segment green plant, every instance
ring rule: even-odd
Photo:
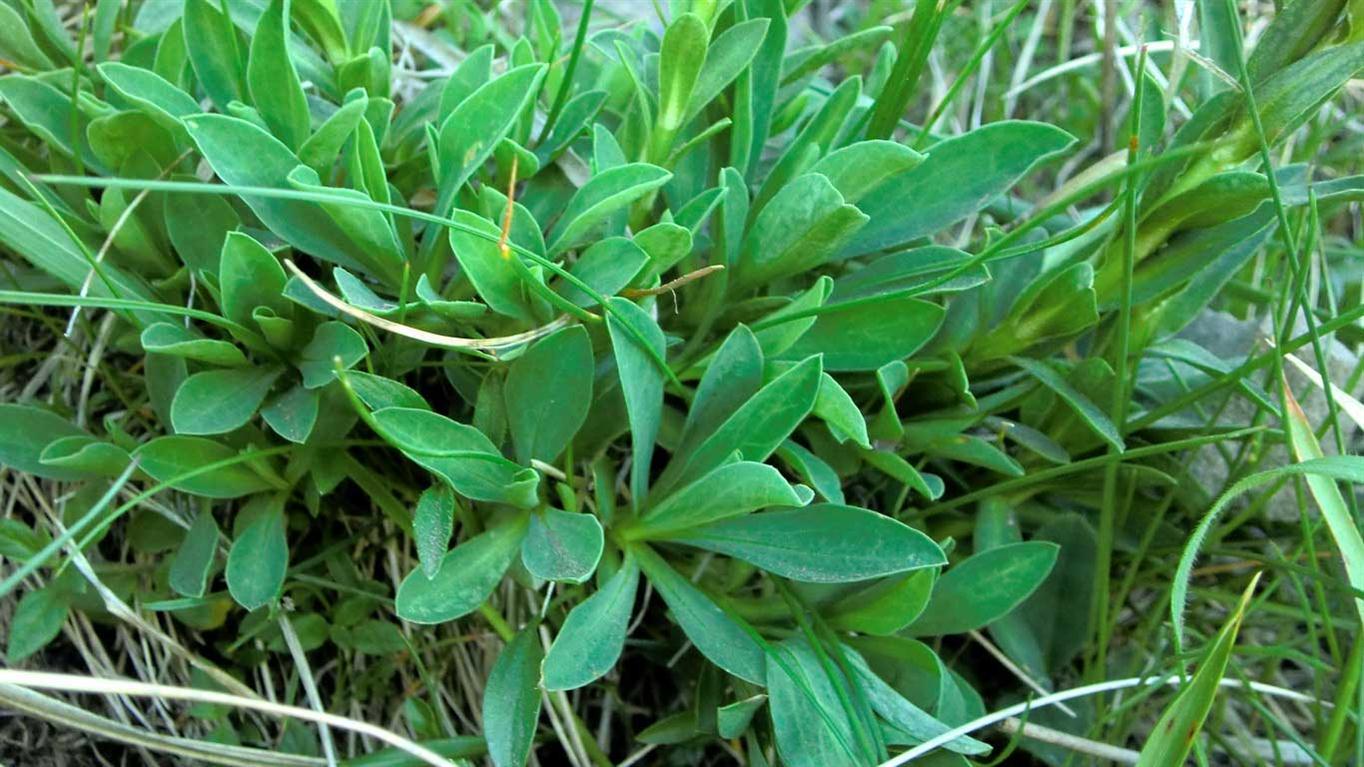
[[[1166,128],[1167,94],[1138,57],[1122,149],[1047,194],[1057,162],[1078,148],[1072,133],[1046,122],[1000,119],[966,131],[937,132],[1026,5],[999,10],[940,99],[923,104],[923,76],[958,6],[921,0],[897,31],[868,21],[841,38],[797,48],[794,1],[672,2],[660,26],[599,22],[590,0],[570,28],[549,0],[531,0],[514,26],[466,1],[418,10],[403,2],[204,0],[93,3],[73,40],[47,0],[0,1],[0,54],[17,71],[0,77],[0,224],[6,321],[84,359],[66,389],[37,355],[7,350],[6,365],[41,382],[0,407],[0,465],[62,503],[3,523],[4,598],[18,594],[7,647],[11,665],[43,650],[73,612],[133,624],[138,613],[164,614],[193,639],[147,634],[194,669],[193,686],[256,697],[252,672],[285,684],[281,697],[319,709],[348,700],[445,755],[521,766],[530,756],[607,765],[646,743],[693,761],[730,754],[752,764],[871,765],[970,720],[1016,692],[952,658],[964,635],[997,653],[1036,691],[1079,673],[1099,682],[1120,666],[1106,655],[1133,581],[1113,583],[1114,557],[1170,546],[1170,522],[1133,512],[1158,495],[1200,514],[1209,505],[1180,464],[1187,450],[1222,443],[1256,451],[1280,417],[1301,467],[1261,477],[1306,476],[1357,587],[1355,509],[1332,482],[1359,472],[1330,467],[1286,386],[1252,382],[1254,368],[1282,374],[1284,353],[1311,345],[1360,314],[1320,312],[1305,287],[1322,220],[1363,196],[1361,176],[1319,177],[1270,153],[1323,127],[1316,114],[1364,64],[1364,45],[1343,2],[1297,2],[1275,17],[1247,58],[1234,16],[1202,7],[1208,76],[1186,89],[1206,97],[1175,132]],[[1248,270],[1273,275],[1274,350],[1237,368],[1177,334]],[[221,707],[193,710],[209,740],[335,759],[333,734],[289,725],[276,737]],[[1245,601],[1168,719],[1203,724],[1247,607]],[[1235,385],[1258,410],[1236,428],[1166,420]],[[966,734],[946,742],[944,761],[960,764],[992,747]],[[1096,704],[1081,720],[1100,734],[1126,715]],[[1182,607],[1189,567],[1164,587]]]

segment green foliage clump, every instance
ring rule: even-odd
[[[1078,150],[1072,132],[1045,122],[1003,119],[952,129],[964,85],[1024,7],[1009,9],[969,51],[956,84],[924,106],[931,54],[964,20],[954,3],[919,2],[893,29],[870,17],[842,38],[803,44],[793,1],[672,2],[661,23],[613,23],[585,3],[574,25],[548,0],[526,2],[514,24],[460,1],[438,13],[387,0],[98,0],[70,37],[49,1],[0,2],[0,115],[0,300],[14,334],[43,335],[43,350],[6,349],[6,366],[23,372],[0,405],[0,465],[60,506],[3,521],[4,597],[18,594],[6,653],[11,665],[42,652],[73,612],[103,621],[164,614],[180,636],[152,635],[194,666],[193,685],[253,695],[252,675],[269,674],[294,704],[365,710],[452,758],[610,764],[645,746],[692,762],[741,754],[748,764],[875,765],[1021,695],[997,667],[955,656],[975,636],[1038,690],[1065,680],[1107,678],[1109,627],[1133,586],[1111,582],[1114,554],[1170,545],[1169,523],[1126,513],[1182,482],[1181,504],[1206,509],[1178,456],[1213,441],[1262,439],[1258,429],[1190,434],[1189,407],[1235,383],[1272,417],[1293,401],[1277,381],[1261,387],[1179,333],[1281,236],[1286,297],[1307,271],[1292,259],[1299,237],[1364,191],[1357,176],[1318,182],[1306,166],[1269,163],[1364,64],[1344,3],[1292,3],[1245,58],[1236,26],[1218,30],[1205,8],[1205,54],[1174,95],[1203,97],[1179,127],[1165,124],[1169,92],[1139,68],[1119,151],[1049,193],[1059,162]],[[209,740],[264,749],[276,738],[220,707],[193,710]],[[331,735],[290,727],[281,751],[332,755]],[[1335,539],[1350,560],[1350,516],[1317,477]],[[992,746],[967,734],[945,741],[946,764],[988,754]],[[1314,437],[1297,426],[1296,459],[1322,459]],[[1279,347],[1301,348],[1319,337],[1302,337],[1275,327]],[[1236,634],[1234,625],[1213,646],[1222,669]]]

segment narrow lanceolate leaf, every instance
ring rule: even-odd
[[[289,0],[272,0],[261,17],[251,41],[247,69],[247,81],[253,104],[273,134],[292,150],[297,151],[310,133],[310,118],[307,100],[289,50]]]
[[[548,242],[549,254],[554,255],[583,244],[612,216],[665,184],[672,178],[672,174],[662,168],[645,163],[633,163],[612,168],[595,175],[574,194],[552,230]]]
[[[528,465],[533,459],[552,463],[565,448],[586,419],[592,395],[593,361],[591,345],[587,332],[580,324],[558,331],[534,344],[510,366],[504,390],[508,419],[518,462]]]
[[[677,541],[742,559],[772,573],[798,581],[828,583],[859,581],[916,569],[945,565],[946,559],[938,545],[926,535],[882,514],[858,507],[821,504],[801,508],[774,511],[716,522],[673,537]]]
[[[1233,650],[1248,605],[1259,579],[1258,573],[1244,592],[1236,609],[1200,661],[1197,672],[1162,715],[1142,750],[1137,763],[1139,767],[1161,767],[1184,764],[1198,734],[1210,711]]]
[[[595,570],[604,548],[604,531],[595,517],[590,514],[569,512],[558,509],[551,508],[531,515],[528,532],[522,543],[522,561],[528,571],[533,575],[544,580],[581,583],[587,580]]]
[[[1049,574],[1056,560],[1059,546],[1048,542],[1031,541],[995,547],[978,553],[949,569],[939,578],[927,608],[907,630],[914,636],[932,636],[965,632],[979,628],[1009,613],[1037,589]]]
[[[285,535],[285,516],[282,496],[256,498],[239,512],[243,517],[228,555],[226,577],[229,590],[234,600],[248,610],[254,610],[271,602],[278,597],[284,582],[289,556],[288,545]]]
[[[434,578],[438,572],[443,558],[447,552],[454,525],[454,496],[450,488],[442,482],[425,490],[419,498],[413,516],[413,534],[422,570],[428,578]]]
[[[837,679],[830,679],[830,665],[823,664],[804,637],[796,636],[781,642],[766,659],[769,703],[776,746],[783,763],[795,767],[860,767],[880,760],[864,752],[868,744],[858,734],[852,716],[856,715],[843,704],[846,681],[839,673]]]
[[[610,304],[615,311],[607,316],[607,324],[630,425],[632,449],[631,482],[632,498],[636,504],[642,503],[647,493],[653,451],[661,421],[664,385],[662,373],[646,350],[641,347],[641,338],[659,358],[665,354],[666,344],[663,333],[651,316],[637,305],[625,298],[611,297]],[[622,325],[628,325],[636,331],[632,336]]]
[[[670,495],[646,511],[640,524],[629,531],[629,535],[637,538],[660,537],[772,506],[801,506],[801,498],[776,469],[765,464],[748,461],[740,461],[719,467]]]
[[[8,625],[9,635],[6,650],[6,660],[9,665],[17,664],[41,650],[58,636],[69,612],[70,605],[69,596],[54,584],[49,584],[43,588],[25,593],[16,606]]]
[[[858,207],[849,204],[827,178],[817,173],[809,173],[799,177],[779,190],[761,211],[746,237],[731,280],[734,290],[749,289],[777,278],[802,273],[819,266],[832,258],[869,220]]]
[[[500,581],[518,550],[526,530],[525,518],[519,518],[487,531],[461,544],[445,555],[434,577],[428,577],[424,572],[414,571],[403,580],[396,595],[396,610],[399,617],[412,623],[433,624],[453,620],[474,611],[485,601]]]
[[[225,110],[231,101],[245,101],[242,66],[242,48],[233,23],[213,0],[186,0],[182,25],[186,51],[196,77],[219,110]]]
[[[671,149],[673,140],[683,124],[697,79],[706,58],[709,33],[706,23],[694,13],[684,13],[675,18],[668,26],[662,41],[659,58],[659,99],[657,121],[652,138],[653,144],[651,158],[657,161],[663,161]]]
[[[404,407],[387,407],[373,412],[373,422],[381,435],[415,462],[443,477],[461,495],[473,500],[506,503],[528,508],[537,502],[538,473],[506,460],[488,438],[477,429],[424,409]]]
[[[539,685],[540,669],[543,654],[536,627],[530,626],[517,633],[499,655],[491,670],[484,693],[482,707],[485,738],[488,746],[488,753],[496,767],[524,767],[532,747],[538,723],[541,701]]]
[[[762,388],[717,427],[712,434],[687,455],[674,457],[673,462],[655,487],[655,492],[663,492],[681,482],[689,482],[717,467],[737,450],[744,460],[764,461],[812,410],[818,393],[822,371],[820,358],[812,357],[803,361]]]
[[[767,32],[770,20],[765,18],[754,18],[734,25],[714,39],[705,53],[705,60],[698,74],[681,124],[686,125],[733,81],[755,57]]]
[[[178,434],[209,435],[230,432],[246,424],[255,414],[282,370],[279,366],[258,366],[225,370],[214,370],[197,373],[187,379],[176,393],[171,410],[172,423]]]
[[[1107,415],[1102,412],[1090,399],[1076,389],[1045,362],[1023,357],[1009,357],[1010,361],[1027,372],[1071,406],[1091,430],[1111,446],[1120,451],[1125,450],[1125,445],[1118,429]]]
[[[647,545],[636,545],[629,550],[637,557],[640,566],[690,640],[705,657],[725,671],[755,684],[764,684],[766,672],[763,648],[758,643],[752,628],[720,608],[714,601],[675,570]]]
[[[1305,480],[1312,495],[1320,509],[1340,553],[1350,586],[1358,590],[1364,590],[1364,540],[1334,478],[1316,474],[1307,474]],[[1288,386],[1284,383],[1284,396],[1287,407],[1286,425],[1293,456],[1300,462],[1322,459],[1324,455],[1315,435],[1314,428],[1297,402]],[[1364,600],[1355,598],[1355,607],[1364,621]]]
[[[544,686],[548,690],[566,690],[579,688],[596,680],[614,667],[623,649],[626,632],[633,608],[639,577],[639,570],[632,557],[627,557],[617,572],[595,593],[579,604],[570,612],[548,652],[543,665]]]

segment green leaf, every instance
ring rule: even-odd
[[[731,281],[732,290],[743,291],[766,284],[777,278],[803,273],[827,263],[867,222],[869,218],[855,206],[848,204],[826,176],[808,172],[783,186],[761,210],[745,238]]]
[[[87,433],[56,414],[33,406],[14,404],[0,404],[0,465],[25,473],[58,480],[69,480],[90,477],[88,472],[42,464],[40,458],[46,447],[57,440],[70,437],[90,437]]]
[[[408,574],[399,586],[396,597],[396,611],[400,618],[413,623],[434,624],[457,619],[477,609],[489,596],[500,581],[519,549],[527,527],[525,518],[521,517],[489,530],[455,547],[444,556],[435,575],[429,578],[425,572],[415,571]]]
[[[819,390],[822,369],[819,357],[811,357],[801,362],[759,390],[716,427],[713,433],[688,454],[676,455],[655,488],[655,492],[663,492],[679,483],[688,482],[718,467],[737,451],[744,460],[764,461],[794,430],[812,410]]]
[[[826,155],[810,168],[810,172],[824,175],[849,204],[857,204],[870,195],[880,193],[885,184],[921,164],[926,156],[897,142],[881,140],[857,142],[833,151]]]
[[[132,458],[122,447],[87,436],[81,435],[60,438],[48,444],[43,450],[39,457],[40,462],[45,466],[71,470],[97,476],[116,477],[125,469]]]
[[[684,122],[695,85],[707,54],[709,30],[705,22],[694,13],[683,13],[672,20],[665,31],[659,53],[659,104],[650,157],[656,161],[665,159],[672,147],[673,141]]]
[[[610,237],[594,243],[585,250],[571,268],[569,272],[600,294],[611,296],[630,284],[650,259],[644,250],[632,240],[624,237]],[[574,285],[564,282],[555,289],[568,300],[579,306],[589,306],[596,303],[590,295]]]
[[[1035,166],[1069,149],[1076,140],[1066,132],[1047,124],[1017,121],[1005,121],[990,124],[931,146],[924,162],[879,187],[874,195],[862,198],[858,207],[871,219],[842,250],[843,258],[887,249],[936,232],[978,211],[1012,187]],[[904,211],[915,211],[913,216],[905,216]]]
[[[529,64],[513,68],[500,77],[484,84],[460,102],[442,123],[438,131],[437,147],[439,192],[435,212],[445,216],[451,209],[455,194],[478,168],[483,165],[538,91],[538,84],[545,70],[544,64]]]
[[[900,692],[880,678],[857,652],[845,647],[845,655],[864,691],[872,709],[890,725],[908,735],[916,742],[923,742],[938,736],[951,729],[947,724],[931,716],[904,697]],[[968,736],[961,736],[943,745],[945,749],[961,754],[976,755],[990,752],[989,745]],[[939,716],[943,714],[939,705]]]
[[[697,75],[681,125],[689,123],[748,67],[758,52],[771,21],[766,18],[755,18],[736,24],[723,32],[712,41],[705,52],[703,65]]]
[[[1092,267],[1084,261],[1040,276],[1026,288],[1014,303],[1005,319],[971,347],[972,359],[992,360],[1009,353],[1028,348],[1037,343],[1072,336],[1096,325],[1100,320]]]
[[[273,602],[280,594],[288,567],[289,551],[285,535],[286,523],[282,496],[255,498],[241,510],[237,533],[233,541],[227,558],[226,577],[229,592],[235,601],[249,611]]]
[[[860,767],[868,762],[857,747],[859,741],[847,708],[842,705],[844,680],[833,681],[804,637],[797,636],[782,641],[766,659],[769,703],[776,746],[783,764],[792,767]]]
[[[205,595],[216,552],[220,530],[209,508],[201,508],[171,561],[168,578],[170,587],[182,596],[199,598]]]
[[[203,114],[185,118],[185,124],[198,148],[215,172],[228,185],[292,189],[288,177],[301,162],[287,146],[251,122],[223,115]],[[350,269],[371,273],[392,284],[399,284],[402,266],[368,253],[345,234],[318,204],[299,200],[258,197],[247,194],[241,197],[268,228],[298,250]]]
[[[235,28],[232,22],[212,0],[185,0],[182,26],[187,54],[197,80],[220,110],[224,110],[232,101],[245,102],[245,89],[243,84],[242,57]]]
[[[1045,579],[1054,565],[1059,547],[1049,542],[1032,541],[995,547],[973,555],[945,572],[938,580],[927,608],[907,630],[912,636],[932,636],[962,633],[982,627],[1009,613],[1032,593]]]
[[[884,579],[859,591],[839,599],[825,615],[832,627],[857,633],[884,636],[894,634],[910,624],[922,613],[928,602],[939,572],[934,569],[911,572]]]
[[[344,103],[310,136],[301,145],[298,152],[300,161],[321,176],[326,176],[336,160],[345,142],[349,140],[364,117],[370,103],[361,89],[355,89],[346,95]]]
[[[160,125],[179,137],[186,137],[180,118],[200,113],[200,108],[194,98],[152,71],[127,65],[120,62],[106,62],[96,67],[99,74],[120,96],[138,107]]]
[[[945,565],[947,561],[940,548],[926,535],[890,517],[862,508],[829,504],[821,504],[800,508],[774,511],[715,522],[670,538],[679,542],[742,559],[774,574],[802,582],[834,583],[864,580],[922,568]]]
[[[698,386],[687,416],[681,441],[676,452],[680,454],[690,453],[701,441],[709,436],[762,386],[764,367],[763,352],[756,337],[747,326],[741,324],[732,330],[710,361]]]
[[[586,331],[580,324],[563,329],[537,342],[510,365],[504,389],[508,421],[519,464],[527,465],[534,459],[552,463],[568,444],[586,419],[592,396],[593,362],[591,344]]]
[[[791,357],[801,358],[814,354],[822,354],[825,369],[831,371],[873,371],[890,362],[907,358],[929,341],[937,333],[946,311],[937,304],[910,297],[899,297],[873,301],[844,309],[821,312],[815,323],[785,354]]]
[[[672,178],[672,174],[662,168],[645,163],[630,163],[597,173],[572,196],[551,232],[548,242],[549,255],[553,256],[581,245],[591,239],[596,230],[613,215],[662,186]]]
[[[687,579],[682,576],[646,545],[636,545],[629,550],[636,555],[640,567],[669,608],[678,624],[701,653],[713,663],[729,673],[758,685],[765,684],[766,672],[764,650],[754,638],[757,634],[741,618],[728,614]]]
[[[429,578],[434,578],[439,571],[442,559],[449,550],[449,544],[454,528],[454,496],[450,487],[443,483],[437,483],[424,491],[419,498],[413,514],[413,534],[422,572]]]
[[[541,693],[539,687],[540,667],[543,656],[536,626],[530,626],[519,632],[500,653],[489,674],[482,705],[484,733],[488,746],[488,753],[496,767],[523,767],[528,759],[537,729],[541,703]]]
[[[528,571],[537,578],[550,581],[581,583],[587,580],[595,570],[604,547],[604,534],[600,523],[591,514],[567,512],[553,507],[531,515],[528,532],[521,546],[522,561]]]
[[[1094,403],[1075,388],[1045,362],[1021,357],[1009,357],[1010,361],[1028,373],[1070,405],[1086,424],[1107,443],[1120,451],[1127,449],[1116,426]]]
[[[730,739],[739,737],[747,731],[755,714],[766,703],[768,696],[760,693],[724,706],[719,707],[716,712],[717,724],[717,732],[721,737]]]
[[[521,257],[513,253],[505,258],[497,245],[501,230],[492,222],[470,211],[456,210],[451,217],[460,225],[484,232],[486,236],[478,236],[450,227],[448,236],[450,245],[464,272],[482,300],[494,311],[509,317],[528,321],[534,318],[532,305],[524,282],[508,259]]]
[[[190,376],[179,388],[172,403],[171,413],[172,423],[177,433],[193,435],[210,435],[230,432],[246,424],[255,414],[282,370],[279,366],[259,366],[224,370],[203,371]]]
[[[9,632],[6,654],[8,664],[15,665],[43,649],[59,634],[70,610],[69,596],[53,583],[42,588],[27,592],[18,602],[8,626]]]
[[[167,322],[160,322],[147,326],[142,332],[140,340],[145,351],[175,356],[224,367],[238,367],[247,365],[248,361],[240,349],[230,342],[206,338],[181,325]]]
[[[1233,651],[1238,633],[1259,579],[1257,572],[1243,594],[1235,610],[1201,659],[1197,671],[1162,715],[1142,749],[1137,762],[1138,767],[1163,767],[1167,765],[1184,764],[1201,728],[1210,712]]]
[[[1255,100],[1259,109],[1265,138],[1272,146],[1302,125],[1331,97],[1364,67],[1364,41],[1327,46],[1284,67],[1255,87]],[[1258,148],[1258,138],[1247,117],[1242,113],[1239,133],[1241,156],[1248,156]]]
[[[389,407],[372,412],[373,421],[381,436],[408,455],[410,459],[442,477],[461,495],[473,500],[506,503],[526,508],[536,505],[539,474],[503,458],[495,445],[477,429],[424,409]]]
[[[301,350],[297,365],[303,379],[303,385],[311,390],[324,386],[335,378],[338,364],[344,370],[351,368],[367,355],[368,349],[362,336],[348,325],[338,321],[330,321],[318,326],[308,344]]]
[[[277,258],[251,236],[240,232],[229,232],[225,237],[218,269],[222,309],[227,318],[247,327],[254,326],[253,313],[257,307],[266,307],[279,317],[292,317],[293,305],[283,296],[287,277]]]
[[[595,593],[574,607],[565,620],[547,654],[543,666],[544,686],[549,691],[577,689],[593,682],[614,667],[622,651],[638,585],[639,569],[632,558],[627,557],[619,570]]]
[[[654,361],[637,339],[643,339],[658,357],[664,357],[667,348],[664,334],[650,314],[626,298],[613,297],[608,301],[613,310],[606,319],[630,426],[632,456],[630,488],[635,505],[642,503],[647,495],[653,453],[661,422],[665,378]],[[624,330],[626,324],[635,330],[633,335]]]
[[[158,481],[170,483],[170,487],[194,495],[212,498],[236,498],[270,489],[271,485],[244,462],[208,469],[211,465],[236,458],[237,452],[212,440],[190,436],[167,436],[154,439],[132,452],[140,461],[139,468]],[[180,477],[195,471],[194,477]]]
[[[320,406],[320,395],[318,391],[308,389],[299,383],[278,396],[260,412],[262,417],[271,428],[282,437],[297,444],[302,444],[306,442],[317,422]]]
[[[15,63],[20,67],[31,70],[46,70],[54,68],[51,60],[36,43],[30,31],[29,26],[17,10],[8,5],[0,4],[0,57]]]
[[[246,80],[253,104],[274,135],[291,150],[298,150],[310,133],[310,118],[307,100],[289,50],[288,0],[270,0],[251,37],[246,73]]]
[[[775,468],[761,463],[741,461],[723,465],[673,493],[644,513],[640,524],[630,530],[629,535],[637,538],[662,537],[732,517],[744,515],[756,510],[773,506],[801,506],[803,500]]]

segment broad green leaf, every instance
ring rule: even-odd
[[[632,453],[630,492],[637,507],[647,496],[653,452],[662,417],[664,381],[661,371],[637,339],[642,338],[659,358],[666,354],[666,343],[663,333],[656,322],[646,311],[627,299],[613,296],[609,302],[614,311],[606,317],[607,325],[630,426]],[[629,325],[635,332],[632,337],[621,325]]]
[[[481,86],[461,102],[440,125],[437,142],[438,174],[439,189],[436,210],[441,216],[449,213],[456,193],[478,168],[484,164],[538,90],[538,84],[545,70],[544,64],[529,64],[513,68],[503,75]]]
[[[213,0],[185,0],[182,26],[187,54],[197,79],[213,102],[223,111],[231,101],[245,102],[243,62],[244,54],[233,23]]]
[[[32,70],[47,70],[53,68],[52,61],[35,42],[27,23],[16,9],[8,5],[0,4],[0,57],[12,62],[25,69]]]
[[[229,591],[235,601],[248,610],[254,610],[275,600],[281,592],[288,566],[289,550],[285,534],[286,526],[283,496],[253,498],[239,513],[242,517],[227,557],[226,578]]]
[[[525,508],[537,504],[538,473],[520,466],[502,457],[496,446],[478,430],[427,410],[404,407],[388,407],[374,411],[373,420],[381,435],[415,462],[442,477],[461,495],[473,500],[514,504]]]
[[[356,371],[347,372],[346,382],[359,398],[371,409],[376,410],[392,407],[398,407],[422,410],[431,410],[430,406],[418,392],[398,381],[382,376]]]
[[[12,666],[21,662],[44,648],[59,634],[70,610],[69,596],[53,583],[42,588],[25,593],[19,600],[8,623],[9,634],[6,652],[7,663]]]
[[[310,117],[307,100],[289,50],[290,34],[289,25],[288,0],[270,0],[251,38],[246,78],[252,102],[272,133],[291,150],[297,151],[310,133]]]
[[[348,325],[338,321],[330,321],[318,326],[308,344],[300,351],[297,366],[302,376],[304,386],[312,390],[327,385],[335,378],[338,363],[343,370],[351,368],[367,355],[368,349],[362,336]]]
[[[716,712],[717,724],[717,733],[724,738],[738,738],[747,731],[755,714],[767,702],[767,695],[760,693],[724,706],[719,707]]]
[[[214,562],[220,530],[209,508],[201,508],[171,561],[168,578],[170,587],[183,596],[190,597],[204,597]]]
[[[449,544],[454,528],[455,500],[451,488],[443,483],[438,483],[423,491],[417,502],[413,515],[413,535],[422,572],[429,578],[434,578],[438,572],[443,558],[449,549]]]
[[[279,366],[256,366],[252,367],[204,371],[190,376],[179,388],[172,403],[171,413],[172,423],[177,433],[193,435],[212,435],[232,431],[246,424],[255,414],[282,370]]]
[[[803,504],[797,493],[775,468],[761,463],[741,461],[719,467],[673,493],[645,512],[639,525],[631,529],[628,534],[637,538],[661,537],[772,506],[799,506]]]
[[[451,217],[459,224],[484,232],[486,236],[478,236],[453,228],[448,231],[449,242],[459,264],[481,298],[494,311],[509,317],[528,321],[533,319],[533,306],[527,293],[527,286],[508,259],[521,257],[513,253],[505,257],[498,247],[499,228],[491,221],[470,211],[456,210]]]
[[[53,149],[68,157],[74,158],[78,147],[86,164],[97,169],[101,167],[84,139],[90,119],[79,110],[73,110],[71,96],[43,80],[18,74],[10,74],[0,78],[0,97],[27,128],[43,140],[49,149]]]
[[[243,461],[209,469],[210,466],[237,458],[237,452],[215,441],[193,436],[167,436],[154,439],[135,450],[133,454],[140,459],[139,468],[160,482],[170,482],[170,487],[190,494],[211,498],[236,498],[270,489],[272,485]],[[180,477],[193,472],[193,477]]]
[[[572,439],[586,418],[592,395],[593,361],[591,343],[583,326],[576,325],[561,330],[537,342],[511,364],[504,389],[508,421],[519,464],[528,465],[531,460],[554,461]]]
[[[158,322],[143,329],[140,340],[143,348],[149,352],[171,355],[219,366],[238,367],[247,365],[248,361],[240,349],[230,342],[203,337],[182,325],[166,322]]]
[[[678,624],[701,653],[718,667],[744,680],[760,685],[765,684],[766,666],[763,647],[755,640],[756,633],[742,619],[724,612],[714,601],[675,570],[646,544],[630,547],[646,576],[669,608]]]
[[[290,189],[289,176],[301,163],[290,148],[251,122],[223,115],[205,114],[186,118],[185,122],[192,138],[216,174],[227,184],[241,186],[257,186]],[[369,272],[394,285],[400,282],[401,266],[369,253],[348,237],[317,203],[298,200],[257,197],[243,194],[242,198],[268,228],[298,250],[353,270]]]
[[[990,124],[931,146],[923,163],[877,188],[876,194],[862,198],[858,207],[871,219],[841,251],[845,258],[886,249],[935,233],[976,212],[1017,183],[1030,169],[1070,148],[1076,140],[1064,131],[1046,124],[1017,121],[1005,121]]]
[[[947,561],[940,548],[926,535],[890,517],[862,508],[829,504],[820,504],[801,508],[773,511],[719,521],[672,536],[673,540],[742,559],[774,574],[804,582],[834,583],[864,580],[922,568],[945,565]]]
[[[456,619],[476,610],[489,596],[500,581],[520,547],[527,525],[524,516],[493,528],[458,545],[444,556],[434,578],[416,569],[407,575],[399,587],[396,597],[396,610],[399,617],[409,622],[423,624],[436,624]]]
[[[758,52],[771,20],[764,18],[755,18],[736,24],[723,32],[712,41],[705,52],[704,61],[696,78],[681,125],[687,125],[736,78],[750,63]]]
[[[874,301],[845,309],[834,309],[821,314],[813,325],[785,354],[792,357],[802,358],[812,354],[822,354],[825,369],[831,371],[873,371],[890,362],[907,358],[929,341],[941,325],[945,312],[940,305],[910,297]]]
[[[547,244],[551,257],[590,241],[593,234],[613,215],[662,186],[672,178],[672,174],[662,168],[645,163],[631,163],[597,173],[572,196],[552,230]]]
[[[179,118],[197,114],[201,111],[194,98],[152,71],[126,65],[120,62],[105,62],[97,67],[100,76],[123,98],[135,105],[176,136],[185,137],[184,129]]]
[[[626,632],[633,608],[639,577],[639,570],[633,559],[627,557],[621,568],[592,595],[574,607],[565,620],[547,654],[543,665],[544,687],[550,691],[575,689],[593,682],[614,667],[623,649]]]
[[[744,240],[731,282],[732,290],[743,291],[766,284],[778,278],[807,272],[827,262],[867,223],[868,217],[856,207],[849,204],[825,176],[808,172],[782,187],[761,210]]]
[[[46,465],[39,461],[43,451],[50,444],[60,439],[71,437],[89,437],[86,432],[55,413],[29,405],[11,404],[0,404],[0,465],[25,473],[58,480],[71,480],[89,477],[89,472]]]
[[[484,693],[482,706],[484,733],[488,746],[488,753],[496,767],[524,767],[534,743],[541,705],[540,670],[543,654],[537,629],[531,625],[519,632],[503,649],[491,670]]]
[[[388,215],[381,211],[361,206],[371,201],[371,196],[354,189],[331,188],[321,184],[316,172],[305,166],[299,166],[286,177],[291,186],[302,191],[326,195],[330,200],[318,204],[346,236],[368,254],[371,261],[399,271],[404,260],[404,254]],[[381,180],[381,194],[377,202],[388,204],[386,180]],[[367,125],[362,120],[356,137],[367,136]]]
[[[664,160],[672,148],[673,140],[683,125],[697,79],[706,58],[710,30],[700,17],[692,13],[683,13],[672,20],[665,31],[659,53],[659,99],[656,123],[652,138],[651,158],[657,161]]]
[[[766,659],[769,704],[776,747],[783,764],[793,767],[857,767],[877,761],[864,752],[865,743],[861,743],[847,707],[843,703],[847,681],[840,676],[835,682],[825,671],[832,667],[822,663],[804,637],[797,636],[782,641]]]
[[[1054,565],[1059,547],[1050,542],[1030,541],[991,548],[976,554],[947,570],[938,580],[926,610],[906,629],[912,636],[932,636],[962,633],[982,627],[1009,613],[1031,594],[1045,579]]]
[[[320,406],[320,393],[316,390],[311,390],[299,383],[279,395],[261,410],[262,417],[271,428],[282,437],[297,444],[302,444],[307,441],[317,423]]]
[[[240,217],[223,196],[202,194],[167,194],[165,198],[165,226],[172,246],[181,260],[192,269],[217,275],[227,234],[241,226]]]
[[[483,45],[469,53],[459,64],[452,73],[441,90],[438,110],[439,122],[443,122],[454,110],[462,102],[481,86],[493,80],[492,68],[495,51],[493,45]]]
[[[600,294],[612,296],[632,282],[650,258],[633,240],[622,237],[610,237],[594,243],[585,250],[571,268],[569,272]],[[578,306],[590,306],[596,303],[590,295],[574,285],[565,282],[557,287],[557,292]]]
[[[604,546],[604,534],[600,523],[591,514],[570,512],[552,508],[531,514],[529,528],[521,546],[521,557],[526,569],[533,575],[544,580],[577,583],[585,582],[595,570]]]
[[[1235,610],[1202,657],[1197,671],[1161,716],[1142,749],[1137,762],[1138,767],[1161,767],[1184,764],[1201,728],[1210,712],[1223,678],[1251,598],[1259,581],[1257,573],[1244,592]]]
[[[83,435],[60,438],[48,444],[39,456],[39,460],[44,466],[84,473],[97,476],[116,477],[126,468],[130,460],[128,452],[119,446]]]
[[[898,176],[921,164],[925,156],[897,142],[881,140],[871,140],[854,143],[829,153],[810,168],[810,172],[824,175],[848,204],[857,204],[866,197],[879,192],[882,186]]]
[[[1120,451],[1127,449],[1117,428],[1106,414],[1045,362],[1021,357],[1009,357],[1010,361],[1028,373],[1066,402],[1095,433],[1110,445]]]
[[[812,410],[818,393],[822,371],[820,358],[811,356],[760,389],[738,408],[689,454],[675,456],[654,491],[661,492],[680,483],[691,481],[719,466],[737,451],[745,461],[764,461],[794,430]]]
[[[934,569],[911,572],[887,578],[838,600],[826,614],[826,618],[833,627],[862,634],[889,635],[896,633],[913,622],[922,612],[926,606],[936,582],[938,570]]]

